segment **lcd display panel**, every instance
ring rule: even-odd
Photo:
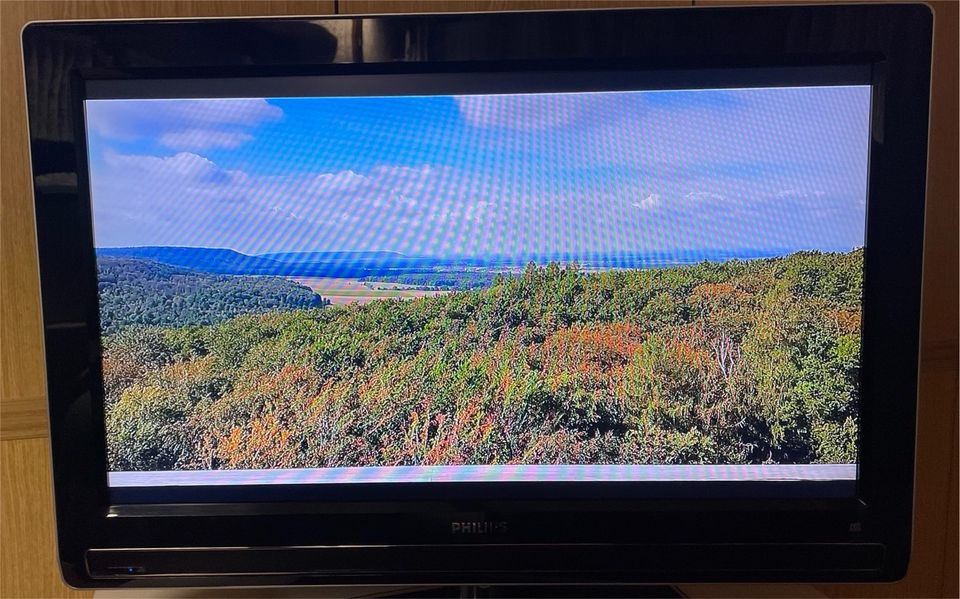
[[[109,478],[112,487],[462,481],[703,481],[856,480],[857,464],[862,289],[871,104],[869,85],[469,95],[151,99],[92,99],[84,102],[98,275]]]

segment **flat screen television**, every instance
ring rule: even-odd
[[[60,562],[70,585],[588,583],[893,580],[903,575],[910,555],[914,437],[932,13],[924,5],[840,5],[343,17],[33,23],[23,31]]]

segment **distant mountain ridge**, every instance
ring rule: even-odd
[[[346,277],[360,277],[398,269],[414,269],[423,265],[424,259],[410,258],[396,252],[290,252],[254,255],[248,255],[230,249],[169,246],[144,246],[134,247],[97,248],[98,257],[149,259],[159,263],[213,274]]]
[[[298,263],[309,262],[320,262],[337,260],[368,261],[381,261],[402,260],[408,258],[402,253],[386,251],[312,251],[308,252],[283,252],[259,254],[259,257],[285,262],[294,262]]]
[[[97,248],[97,257],[115,257],[149,259],[163,264],[218,274],[270,274],[285,267],[282,262],[256,256],[247,255],[230,249],[214,248],[199,248],[168,246],[146,246],[140,247]]]
[[[174,246],[103,247],[96,250],[99,257],[148,259],[163,264],[212,274],[231,275],[273,275],[277,276],[355,278],[421,273],[433,273],[444,270],[479,268],[517,268],[532,262],[543,264],[549,262],[578,263],[585,268],[614,268],[629,269],[674,266],[704,261],[723,262],[733,259],[746,260],[782,256],[793,252],[789,250],[708,249],[649,252],[622,252],[609,254],[561,252],[511,256],[507,255],[434,257],[428,256],[412,256],[390,251],[330,251],[280,252],[250,255],[230,249]]]

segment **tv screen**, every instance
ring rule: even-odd
[[[837,489],[852,495],[856,478],[863,263],[871,93],[870,85],[466,95],[87,100],[85,110],[98,281],[110,486],[117,487],[460,481],[847,481]]]
[[[30,24],[23,33],[60,561],[66,580],[75,585],[482,584],[892,580],[904,575],[910,552],[931,21],[928,7],[882,4],[306,18]]]

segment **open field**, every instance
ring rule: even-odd
[[[416,289],[412,286],[386,282],[363,282],[353,278],[307,277],[296,277],[291,280],[308,287],[316,293],[335,305],[346,304],[364,304],[379,299],[413,299],[421,297],[432,297],[445,294],[447,291]]]

